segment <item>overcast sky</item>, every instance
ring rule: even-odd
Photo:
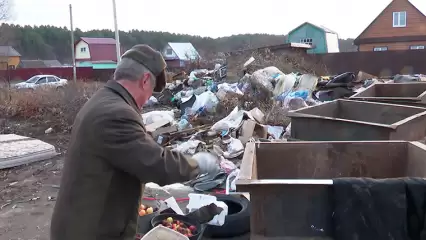
[[[160,31],[215,37],[227,36],[235,34],[254,33],[284,34],[306,21],[327,27],[337,32],[340,38],[356,38],[380,12],[389,4],[391,0],[257,0],[216,0],[212,1],[202,0],[117,0],[118,29],[126,31],[133,29]],[[74,26],[83,30],[98,29],[113,29],[113,19],[112,0],[14,0],[13,22],[18,24],[37,25],[69,26],[68,4],[73,5]],[[426,0],[409,0],[423,12],[426,12]]]

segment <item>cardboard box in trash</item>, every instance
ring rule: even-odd
[[[267,138],[267,135],[268,131],[267,126],[262,125],[257,123],[256,121],[249,119],[248,120],[244,120],[242,126],[240,130],[240,134],[238,139],[244,144],[248,142],[252,137],[257,138]]]
[[[260,138],[267,138],[268,131],[268,127],[264,125],[261,124],[263,124],[265,120],[265,116],[263,112],[257,108],[255,108],[247,112],[245,112],[246,118],[246,120],[243,120],[241,127],[239,131],[239,137],[238,139],[244,144],[246,143],[253,137],[257,139]]]

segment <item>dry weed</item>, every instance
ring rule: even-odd
[[[231,74],[239,73],[243,70],[243,65],[250,57],[254,57],[255,61],[250,66],[254,67],[255,70],[271,66],[274,66],[281,70],[283,73],[288,74],[294,72],[299,72],[304,74],[323,75],[328,75],[329,72],[326,66],[317,58],[313,55],[302,52],[292,51],[284,51],[270,50],[268,47],[263,49],[256,49],[241,51],[243,52],[228,57],[228,71]]]
[[[103,84],[95,82],[79,82],[77,83],[70,83],[65,87],[61,89],[43,88],[32,90],[22,90],[3,88],[0,89],[0,114],[1,118],[12,119],[22,119],[43,122],[50,122],[55,126],[68,131],[73,122],[75,117],[79,110],[92,95]]]
[[[250,81],[250,86],[246,90],[243,96],[233,93],[229,92],[224,100],[220,101],[218,105],[216,117],[218,121],[219,120],[228,115],[237,105],[241,109],[248,111],[258,107],[265,115],[265,124],[277,126],[286,126],[290,123],[290,119],[287,116],[287,111],[282,107],[275,103],[275,101],[273,100],[271,91],[267,89],[262,85],[255,81]]]

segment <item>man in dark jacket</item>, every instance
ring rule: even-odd
[[[145,45],[137,45],[124,54],[114,73],[114,80],[110,81],[91,98],[82,108],[76,117],[73,127],[68,153],[65,162],[58,196],[51,223],[51,240],[121,240],[134,239],[136,229],[137,211],[141,193],[141,183],[153,182],[163,185],[190,180],[199,174],[215,169],[215,163],[207,161],[202,162],[186,158],[179,153],[166,150],[159,145],[146,133],[141,116],[141,107],[151,96],[153,91],[161,91],[165,85],[165,62],[160,53]]]

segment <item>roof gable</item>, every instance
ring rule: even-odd
[[[112,38],[95,38],[85,37],[81,37],[81,41],[83,41],[90,45],[98,44],[107,45],[114,45],[116,44],[116,40]]]
[[[48,67],[60,67],[63,65],[57,60],[43,60],[44,64]]]
[[[361,33],[354,41],[356,45],[362,37],[363,39],[368,33],[372,31],[376,31],[376,29],[374,29],[375,25],[381,21],[381,19],[385,17],[385,15],[392,12],[401,11],[413,10],[414,13],[419,15],[420,18],[424,19],[424,23],[426,27],[426,16],[413,4],[408,0],[392,0],[377,16]],[[412,14],[407,14],[407,24],[411,24],[409,19],[413,17]],[[394,27],[390,24],[393,22],[389,23],[389,28],[393,28]],[[395,34],[390,34],[389,38],[390,37],[396,37],[394,36],[390,36]]]
[[[89,49],[90,53],[91,61],[112,61],[117,62],[117,57],[115,45],[99,44],[89,44]]]
[[[180,60],[194,60],[201,57],[197,51],[191,43],[177,43],[169,42],[168,45],[169,45]]]
[[[21,60],[19,66],[19,67],[24,68],[45,68],[46,66],[43,60]]]
[[[13,47],[9,46],[0,46],[0,56],[3,57],[19,57],[21,56],[18,51],[16,51]]]
[[[309,25],[314,27],[326,33],[329,33],[338,34],[334,31],[330,30],[330,29],[323,26],[319,26],[308,22],[305,22],[303,23],[294,29],[289,32],[288,34],[290,34],[296,31],[302,27],[306,25]]]

